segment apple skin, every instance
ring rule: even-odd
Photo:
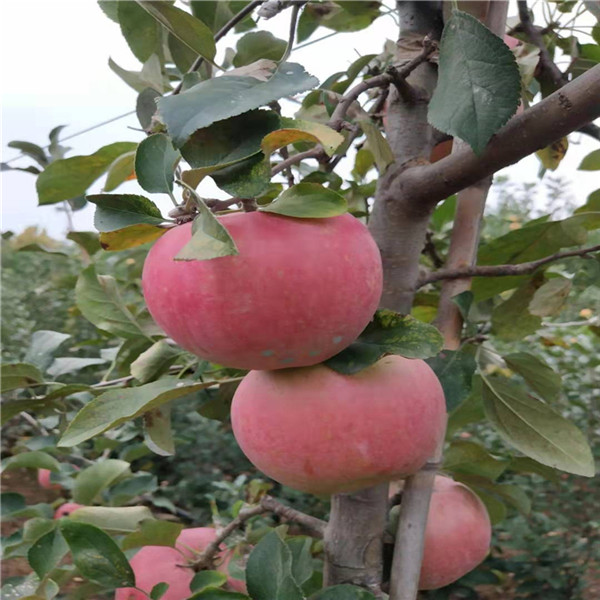
[[[219,218],[236,243],[240,255],[201,261],[173,261],[174,257],[191,238],[191,223],[171,229],[153,245],[145,262],[142,280],[144,294],[149,311],[159,326],[183,348],[209,361],[235,368],[269,370],[316,364],[334,355],[354,341],[372,317],[377,307],[382,292],[382,270],[380,253],[366,227],[349,214],[324,219],[299,219],[258,212],[228,214]]]
[[[50,478],[51,476],[51,471],[48,469],[39,468],[37,475],[38,483],[42,488],[52,490],[58,490],[62,489],[61,485],[57,483],[52,483]]]
[[[68,517],[71,513],[80,508],[84,508],[84,505],[72,502],[68,502],[63,504],[55,511],[54,515],[54,519],[59,519],[63,517]]]
[[[425,533],[425,545],[419,585],[420,590],[429,590],[441,588],[457,580],[472,570],[485,559],[489,551],[491,540],[491,524],[486,508],[477,495],[464,485],[442,476],[436,476],[428,515],[428,520]]]
[[[160,600],[185,600],[191,595],[190,584],[195,574],[194,570],[183,566],[187,560],[193,560],[195,552],[203,551],[216,537],[216,530],[208,527],[184,529],[177,538],[175,548],[163,546],[146,546],[139,550],[129,562],[135,574],[137,587],[149,594],[154,586],[162,581],[170,584],[167,591]],[[133,588],[118,588],[115,594],[115,600],[148,600],[148,596]],[[217,558],[222,560],[217,570],[227,573],[227,567],[232,555],[231,551],[222,551]],[[246,593],[245,582],[229,577],[227,584],[230,590]]]
[[[414,473],[425,463],[444,434],[446,419],[446,410],[443,392],[437,377],[424,361],[407,359],[399,356],[386,356],[373,365],[353,375],[342,375],[323,365],[282,371],[251,371],[240,384],[234,396],[231,409],[232,425],[235,437],[243,452],[256,467],[274,480],[295,489],[319,495],[353,491]]]

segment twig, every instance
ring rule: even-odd
[[[309,158],[314,158],[320,162],[327,156],[323,149],[320,146],[315,148],[292,156],[273,167],[271,173],[272,176],[284,171],[289,167]]]
[[[289,32],[288,43],[285,51],[279,62],[284,63],[289,57],[292,51],[296,34],[296,29],[300,8],[309,0],[302,0],[293,4],[292,14],[290,24],[290,28]]]
[[[217,536],[205,549],[191,565],[195,571],[198,571],[212,567],[215,554],[218,552],[223,541],[245,522],[254,517],[267,512],[271,512],[279,516],[302,525],[310,534],[316,537],[322,538],[324,533],[326,523],[319,519],[306,514],[284,505],[280,503],[271,496],[264,496],[256,506],[240,510],[236,518],[231,521],[228,525],[218,532]]]
[[[591,253],[600,251],[600,245],[594,246],[582,249],[556,253],[552,255],[533,261],[511,265],[512,264],[485,266],[475,266],[462,269],[442,269],[429,275],[418,282],[418,287],[440,280],[468,278],[480,276],[487,277],[510,276],[529,274],[534,272],[541,266],[565,258],[577,256],[584,256]]]
[[[49,434],[48,430],[40,423],[33,417],[23,410],[20,414],[26,421],[36,429],[44,436],[48,436]]]
[[[254,0],[243,8],[233,17],[215,34],[214,38],[215,42],[219,41],[222,38],[234,27],[247,16],[253,12],[255,8],[261,5],[265,0]],[[204,61],[204,57],[198,56],[188,71],[188,73],[194,72],[198,70]],[[172,94],[176,95],[180,93],[183,85],[183,81],[181,81]]]

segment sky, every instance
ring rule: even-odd
[[[109,56],[125,69],[139,70],[140,66],[121,35],[119,26],[104,15],[94,0],[1,0],[0,5],[0,76],[2,101],[1,144],[2,162],[19,155],[19,151],[6,147],[10,140],[26,140],[43,146],[48,143],[48,132],[57,125],[67,125],[61,135],[66,136],[134,110],[137,93],[120,80],[108,67]],[[382,16],[368,30],[341,34],[293,52],[290,60],[301,64],[321,81],[337,70],[345,70],[359,55],[381,52],[384,40],[397,38],[397,25],[391,16]],[[12,230],[17,233],[34,224],[58,239],[66,234],[67,227],[65,215],[52,206],[38,208],[34,175],[12,170],[1,174],[2,210],[2,231]],[[65,142],[73,149],[68,156],[92,153],[103,145],[117,141],[142,141],[144,134],[138,131],[139,124],[134,114]],[[564,176],[570,182],[567,188],[578,204],[583,204],[587,195],[597,187],[597,173],[575,170],[585,155],[597,147],[591,139],[576,135],[566,157],[555,174]],[[501,172],[517,182],[536,181],[539,163],[535,157],[529,157]],[[289,24],[289,10],[273,19],[261,22],[260,27],[286,40]],[[93,230],[93,206],[74,213],[75,231]],[[147,194],[133,181],[118,187],[118,192]],[[166,212],[173,206],[165,195],[155,195],[151,198]],[[219,43],[220,55],[228,45],[234,47],[237,36],[230,36]],[[90,189],[91,193],[101,192],[102,178]],[[320,29],[310,40],[327,34],[330,30]],[[516,13],[516,2],[510,2],[509,16]],[[10,163],[14,166],[26,166],[31,160]],[[215,188],[210,193],[216,197],[226,197]],[[543,203],[543,193],[537,201]]]

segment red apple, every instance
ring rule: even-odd
[[[48,489],[59,490],[61,489],[61,485],[57,483],[51,483],[51,471],[48,469],[39,468],[37,476],[39,485],[43,488]]]
[[[192,568],[185,566],[187,562],[194,559],[195,554],[205,549],[216,538],[216,530],[208,527],[184,529],[178,537],[175,548],[163,546],[145,546],[130,560],[130,564],[135,574],[136,586],[147,593],[141,592],[132,588],[121,588],[116,591],[115,600],[146,600],[153,587],[160,582],[169,583],[169,588],[160,600],[185,600],[191,595],[190,584],[195,574]],[[222,550],[216,560],[221,562],[217,569],[227,574],[227,566],[231,558],[231,551]],[[246,592],[245,583],[229,577],[227,584],[231,590]]]
[[[457,580],[472,570],[485,559],[489,551],[491,540],[491,524],[486,508],[477,495],[464,485],[442,476],[436,476],[428,516],[428,520],[425,533],[425,544],[419,586],[423,591],[443,587]]]
[[[431,455],[444,432],[446,417],[444,395],[437,377],[424,361],[407,359],[399,356],[388,356],[354,375],[342,375],[323,365],[280,371],[251,371],[244,379],[235,393],[231,409],[232,424],[235,437],[242,450],[258,469],[277,481],[292,488],[320,495],[351,491],[400,478],[418,470]]]
[[[63,504],[56,510],[54,515],[54,519],[59,519],[63,517],[68,517],[71,513],[80,508],[84,508],[84,505],[72,502],[68,502]]]
[[[219,218],[236,243],[240,255],[201,261],[173,261],[175,256],[191,238],[191,223],[172,229],[160,238],[151,249],[145,262],[142,281],[147,306],[158,325],[183,348],[207,360],[232,367],[251,369],[275,369],[316,364],[336,354],[355,339],[370,320],[378,304],[382,287],[382,269],[379,251],[365,226],[349,214],[324,219],[299,219],[258,212],[228,214]]]

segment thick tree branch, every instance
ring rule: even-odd
[[[396,173],[389,173],[390,185],[385,194],[385,201],[393,203],[395,198],[402,197],[414,206],[426,211],[445,198],[544,147],[600,117],[600,65],[597,65],[521,114],[514,117],[491,139],[483,153],[478,157],[467,147],[433,164],[402,169],[396,169]]]
[[[258,505],[242,509],[230,523],[218,532],[216,537],[205,549],[191,565],[195,571],[212,568],[216,554],[219,552],[221,544],[237,529],[250,519],[261,514],[271,512],[287,520],[295,522],[304,527],[311,536],[322,538],[327,524],[323,521],[282,504],[270,496],[263,496]]]
[[[441,280],[482,277],[516,276],[534,273],[540,267],[549,263],[570,257],[583,256],[596,252],[600,252],[600,245],[593,246],[581,249],[562,252],[558,252],[552,255],[533,261],[523,263],[513,264],[482,266],[474,266],[465,268],[453,269],[442,269],[430,274],[418,282],[418,287]]]

